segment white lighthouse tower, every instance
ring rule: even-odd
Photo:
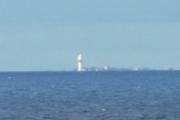
[[[77,71],[81,72],[82,70],[83,72],[83,64],[82,66],[83,62],[83,59],[82,54],[79,54],[77,57]]]

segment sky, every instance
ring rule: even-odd
[[[180,69],[180,20],[180,0],[113,0],[0,0],[0,71],[36,71],[59,70],[70,70],[76,68],[76,58],[79,53],[83,54],[85,67],[96,66],[102,67],[104,66],[108,66],[120,68],[129,68],[142,67],[154,69],[168,69],[166,68]]]

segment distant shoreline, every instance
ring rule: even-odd
[[[81,71],[81,72],[73,70],[52,70],[42,71],[44,70],[40,71],[0,71],[0,73],[37,73],[52,72],[68,72],[66,73],[71,72],[83,73],[94,72],[180,72],[180,70],[166,70],[160,69],[162,70],[158,69],[160,70],[106,70],[92,71],[94,70],[90,71]]]

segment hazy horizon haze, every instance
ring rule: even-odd
[[[180,69],[180,46],[179,48],[180,42],[180,0],[153,0],[149,1],[139,0],[135,1],[131,0],[114,0],[110,1],[106,0],[50,0],[0,0],[0,71],[35,71],[58,70],[68,70],[76,68],[76,58],[79,53],[83,54],[85,67],[94,66],[108,66],[120,68],[126,68],[143,67],[157,69],[165,69],[167,68]]]

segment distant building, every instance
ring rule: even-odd
[[[79,54],[77,57],[77,71],[81,72],[82,70],[83,72],[83,59],[82,54]]]

